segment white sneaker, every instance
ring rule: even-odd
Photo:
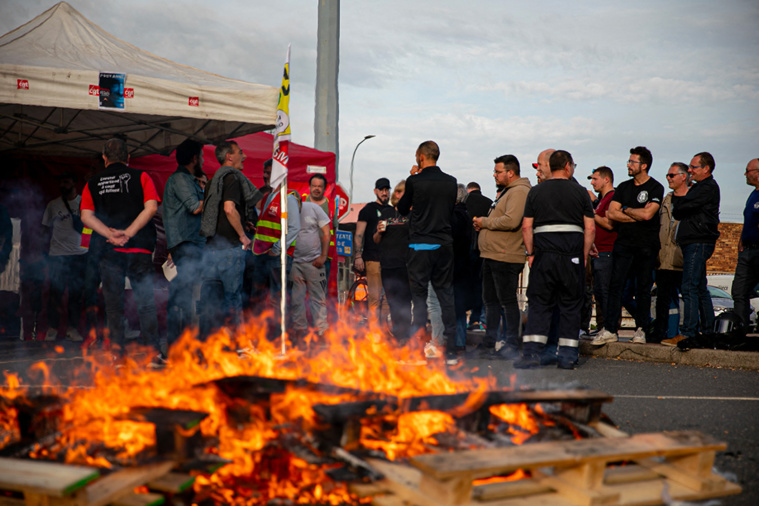
[[[430,342],[425,345],[424,349],[425,357],[428,358],[439,358],[442,356],[439,350],[435,345]]]
[[[78,342],[84,341],[83,340],[83,338],[77,330],[76,328],[68,328],[66,334],[66,338],[71,341]]]
[[[495,351],[498,352],[503,348],[506,346],[506,341],[502,340],[498,340],[500,341],[496,341],[494,348]]]
[[[618,338],[617,334],[610,332],[605,329],[603,329],[593,338],[590,344],[594,346],[600,346],[612,342],[617,342]]]
[[[44,341],[55,341],[57,340],[58,334],[57,329],[55,329],[51,328],[47,330]]]
[[[632,343],[641,344],[645,344],[646,340],[645,333],[643,329],[639,327],[640,328],[637,328],[632,339]]]

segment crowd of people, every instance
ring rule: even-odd
[[[579,340],[584,334],[596,347],[617,341],[623,306],[635,317],[634,342],[673,345],[714,328],[714,313],[706,282],[706,267],[718,237],[720,189],[714,178],[715,160],[707,151],[694,155],[689,164],[673,162],[666,175],[669,192],[649,174],[654,157],[646,147],[631,148],[627,165],[628,179],[616,185],[612,168],[599,166],[588,177],[594,191],[585,190],[575,179],[576,166],[569,151],[549,149],[540,153],[535,164],[538,183],[534,188],[522,173],[518,157],[508,154],[494,158],[495,199],[489,199],[475,181],[465,186],[437,165],[441,150],[434,141],[420,143],[410,175],[392,188],[384,176],[375,182],[376,201],[362,207],[356,226],[354,269],[367,277],[370,325],[381,325],[390,317],[389,336],[401,345],[421,336],[426,341],[429,321],[432,334],[424,349],[428,358],[443,357],[451,365],[464,358],[490,357],[513,361],[517,369],[554,365],[568,370],[577,367]],[[242,172],[245,153],[235,141],[223,141],[214,148],[219,168],[209,181],[203,170],[203,145],[188,139],[175,149],[177,166],[160,196],[146,172],[129,167],[127,143],[114,137],[103,145],[103,168],[90,177],[79,196],[73,174],[59,176],[60,196],[48,203],[41,222],[49,232],[50,297],[46,340],[83,341],[78,325],[86,307],[88,335],[97,324],[88,316],[101,281],[109,337],[123,359],[125,344],[124,294],[127,280],[134,294],[142,339],[155,349],[154,365],[165,364],[169,347],[193,322],[197,311],[201,337],[222,326],[235,326],[245,312],[269,314],[270,333],[278,335],[282,247],[287,251],[289,337],[298,346],[309,333],[320,335],[327,331],[329,260],[334,254],[335,208],[326,197],[327,179],[321,174],[312,175],[307,195],[287,194],[287,227],[282,231],[279,187],[270,187],[271,159],[263,165],[264,185],[257,189]],[[759,279],[759,160],[753,159],[746,168],[746,183],[755,188],[746,205],[733,292],[736,316],[743,327],[749,326],[749,295]],[[166,334],[160,332],[153,291],[154,269],[152,258],[157,239],[155,218],[160,203],[170,267],[177,270],[169,285]],[[1,208],[3,270],[7,261],[9,218]],[[481,344],[467,348],[467,330],[484,329]],[[528,314],[520,311],[519,281],[527,285]],[[683,300],[682,326],[668,316],[679,307],[680,293]],[[64,299],[68,303],[65,335],[59,335]],[[655,318],[651,318],[651,289],[657,283]],[[590,318],[594,300],[597,327],[591,331]],[[192,292],[201,284],[198,306]],[[529,280],[520,278],[528,265]]]

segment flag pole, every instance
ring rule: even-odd
[[[281,222],[280,224],[282,232],[280,240],[281,250],[280,254],[281,270],[280,311],[281,319],[280,323],[281,333],[281,354],[285,356],[286,352],[286,301],[287,297],[286,290],[286,282],[287,274],[286,267],[287,251],[288,247],[287,240],[287,223],[288,219],[287,196],[287,177],[285,176],[280,189]]]

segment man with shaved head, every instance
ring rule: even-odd
[[[749,322],[750,307],[749,302],[750,294],[759,281],[759,159],[752,159],[748,164],[745,171],[746,184],[754,187],[754,191],[749,195],[744,211],[744,223],[738,247],[738,257],[732,289],[732,294],[734,301],[736,314],[740,317],[745,327]]]
[[[533,163],[532,165],[536,170],[536,174],[538,183],[540,183],[551,178],[551,172],[549,164],[549,160],[551,155],[557,150],[553,149],[546,149],[538,155],[537,163]]]

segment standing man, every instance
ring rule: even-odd
[[[527,196],[522,227],[523,240],[531,269],[527,294],[529,302],[527,323],[523,338],[522,357],[513,365],[517,368],[535,368],[541,364],[541,353],[547,342],[553,314],[555,309],[559,311],[558,340],[558,367],[564,369],[574,369],[578,359],[579,333],[585,281],[585,263],[594,240],[595,230],[592,205],[586,190],[571,180],[575,166],[570,153],[558,149],[550,157],[551,178],[532,188]]]
[[[184,330],[192,321],[193,311],[193,285],[200,280],[203,263],[202,257],[205,240],[200,234],[201,222],[201,214],[203,210],[203,192],[197,180],[197,174],[202,173],[203,159],[203,145],[196,141],[187,139],[176,148],[175,155],[178,166],[176,170],[168,179],[164,188],[163,203],[163,220],[170,259],[176,267],[177,275],[170,283],[167,310],[167,329],[169,345],[176,341]]]
[[[660,211],[660,239],[661,247],[658,257],[658,267],[656,271],[657,298],[655,309],[655,325],[652,337],[647,341],[658,343],[668,338],[669,318],[672,304],[679,315],[679,295],[682,279],[683,258],[681,248],[677,245],[675,236],[679,223],[672,215],[672,198],[685,195],[688,191],[689,176],[688,171],[688,166],[683,163],[675,162],[670,167],[666,176],[669,188],[673,190],[665,196]]]
[[[261,194],[243,174],[243,163],[246,157],[239,145],[233,141],[223,141],[216,146],[215,155],[221,165],[206,187],[206,197],[202,214],[200,235],[207,238],[204,254],[204,280],[211,280],[220,282],[223,288],[224,298],[223,312],[229,324],[239,323],[239,315],[242,309],[242,291],[245,251],[249,250],[252,242],[245,232],[245,227],[254,220],[255,206],[261,198]]]
[[[470,296],[472,301],[468,327],[469,330],[481,330],[483,327],[481,317],[484,316],[482,294],[482,266],[483,260],[481,256],[478,243],[479,235],[475,229],[472,239],[472,244],[470,250],[471,273],[470,292]],[[468,215],[470,220],[480,217],[487,216],[493,201],[489,198],[482,195],[480,185],[476,182],[470,182],[467,186],[468,195],[465,201]],[[487,343],[493,346],[495,343]]]
[[[593,288],[596,304],[596,323],[599,330],[604,326],[603,316],[608,304],[608,299],[612,268],[612,251],[617,234],[614,228],[614,222],[607,217],[607,212],[615,192],[613,184],[614,178],[612,170],[606,166],[601,166],[594,170],[589,179],[594,190],[598,195],[599,199],[594,211],[595,233],[595,244],[597,252],[597,256],[591,259],[593,282]]]
[[[156,231],[152,220],[157,211],[160,199],[151,178],[145,172],[128,167],[129,156],[126,142],[115,137],[106,142],[103,149],[105,170],[93,176],[88,182],[82,194],[81,211],[83,224],[94,231],[89,249],[101,252],[99,266],[110,339],[119,346],[122,357],[125,353],[124,316],[124,300],[125,278],[129,277],[135,296],[143,339],[156,349],[157,355],[151,363],[156,366],[164,365],[168,349],[166,339],[159,339],[157,315],[153,290],[153,272],[152,254],[156,241]]]
[[[707,288],[706,263],[714,252],[716,241],[720,234],[718,230],[719,220],[720,189],[712,174],[715,168],[714,156],[707,152],[700,152],[693,157],[689,166],[689,172],[694,183],[684,196],[674,195],[672,201],[673,218],[680,221],[676,235],[676,240],[682,251],[683,257],[682,292],[684,307],[684,320],[679,334],[673,338],[661,341],[668,346],[676,346],[679,341],[696,336],[697,332],[712,332],[714,325],[714,311],[711,297]]]
[[[327,284],[329,283],[331,268],[331,262],[336,252],[336,245],[334,239],[335,230],[338,225],[336,208],[333,202],[328,199],[325,194],[327,185],[327,178],[322,174],[313,174],[309,180],[309,194],[305,197],[304,201],[314,203],[321,207],[330,220],[330,231],[328,255],[327,260],[324,265],[326,274]]]
[[[291,302],[293,329],[296,341],[308,333],[308,323],[306,315],[306,293],[309,298],[313,327],[318,334],[323,334],[327,328],[326,286],[327,282],[325,264],[327,260],[330,235],[330,222],[329,218],[319,205],[312,202],[303,202],[300,212],[300,229],[293,253],[293,261],[290,277],[292,284]]]
[[[415,155],[417,164],[412,168],[412,175],[407,179],[405,192],[397,207],[400,214],[404,216],[409,215],[409,254],[407,266],[413,301],[413,333],[426,327],[428,284],[432,284],[441,307],[446,343],[446,361],[451,365],[459,362],[455,343],[456,325],[453,285],[453,244],[451,220],[457,197],[457,184],[455,178],[445,173],[436,165],[440,153],[438,145],[432,141],[426,141],[419,145]]]
[[[519,356],[520,343],[521,317],[517,296],[519,276],[524,269],[525,259],[525,247],[521,229],[526,199],[531,187],[528,179],[520,176],[520,167],[518,159],[513,155],[508,154],[495,158],[494,177],[497,186],[502,187],[486,217],[472,218],[475,231],[479,232],[479,250],[483,259],[482,270],[482,296],[486,311],[486,339],[495,343],[495,354],[512,361]],[[498,340],[498,335],[501,310],[504,314],[506,333],[506,340]]]
[[[660,246],[658,213],[663,197],[663,185],[648,175],[652,162],[651,152],[645,147],[640,146],[631,149],[627,166],[629,175],[633,178],[622,183],[617,187],[606,216],[614,221],[618,232],[612,255],[612,271],[607,308],[604,317],[604,327],[591,342],[593,346],[618,341],[617,332],[621,315],[622,299],[625,284],[630,275],[636,278],[636,313],[635,317],[636,327],[632,343],[646,343],[646,329],[650,322],[651,289],[653,282],[653,273]]]
[[[61,196],[48,203],[42,218],[42,224],[46,229],[50,238],[50,244],[48,261],[49,269],[50,288],[48,308],[48,328],[45,338],[46,342],[57,340],[64,292],[68,289],[66,338],[72,341],[83,341],[77,328],[82,314],[83,282],[87,260],[87,249],[81,248],[81,223],[79,219],[81,198],[76,190],[75,175],[66,172],[58,178]]]
[[[552,175],[549,163],[550,156],[557,150],[554,149],[547,149],[538,154],[537,163],[532,164],[533,168],[536,169],[536,175],[538,184],[546,180],[550,179]]]
[[[372,239],[375,232],[383,210],[387,209],[390,195],[390,184],[388,179],[383,177],[376,181],[374,190],[376,201],[368,204],[360,211],[356,227],[355,249],[356,248],[354,263],[355,267],[358,271],[365,271],[368,285],[369,313],[370,323],[375,324],[380,320],[380,301],[382,293],[382,287],[380,261],[380,247]]]
[[[733,282],[731,290],[734,301],[734,310],[743,322],[744,329],[748,328],[749,322],[750,308],[749,301],[751,293],[759,281],[759,159],[753,159],[748,162],[745,172],[746,183],[754,188],[747,201],[744,210],[744,223],[738,247],[738,258]]]

